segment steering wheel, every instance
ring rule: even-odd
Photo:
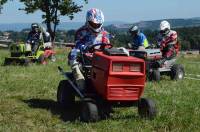
[[[99,44],[95,44],[87,46],[87,51],[91,53],[93,53],[95,51],[101,51],[108,47],[109,49],[113,47],[113,45],[112,44],[100,43]],[[97,49],[94,48],[98,46],[101,46],[99,47],[101,48]]]

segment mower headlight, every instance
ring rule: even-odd
[[[131,64],[130,67],[130,72],[141,72],[141,64],[137,63],[133,63],[135,64]]]
[[[112,66],[113,72],[122,72],[123,70],[123,64],[119,63],[113,63],[113,68]]]

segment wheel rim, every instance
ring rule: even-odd
[[[54,56],[52,56],[51,59],[52,62],[55,62],[56,61],[56,57]]]
[[[178,79],[183,79],[183,75],[184,76],[182,71],[180,70],[179,69]]]

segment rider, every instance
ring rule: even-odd
[[[27,40],[27,44],[31,44],[32,53],[35,53],[38,47],[40,42],[43,41],[41,42],[46,42],[50,41],[50,34],[47,32],[46,31],[43,27],[39,26],[39,24],[37,23],[32,23],[31,26],[31,30],[28,35]]]
[[[178,49],[177,32],[172,30],[171,31],[170,24],[168,21],[164,20],[165,21],[161,21],[160,26],[160,32],[158,36],[158,45],[160,48],[162,53],[162,57],[163,57],[159,63],[159,65],[165,64],[163,63],[167,60],[170,60],[176,57],[178,50]]]
[[[80,70],[79,67],[77,60],[77,55],[80,50],[83,52],[87,52],[88,47],[95,44],[100,44],[104,43],[106,44],[110,44],[109,37],[109,33],[104,30],[102,26],[103,26],[104,20],[104,16],[101,10],[95,8],[91,8],[93,9],[88,10],[86,16],[86,21],[85,25],[78,29],[75,35],[75,47],[71,52],[68,59],[69,59],[69,62],[72,69],[73,75],[80,90],[84,90],[85,86],[85,79]]]
[[[138,27],[139,26],[132,26],[129,30],[129,32],[133,38],[133,42],[128,44],[128,47],[135,50],[145,50],[145,48],[147,48],[149,46],[148,41],[145,35],[141,32],[140,31]]]

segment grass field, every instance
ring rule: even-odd
[[[60,80],[65,78],[58,73],[57,66],[60,65],[66,70],[70,69],[66,66],[66,56],[67,52],[64,50],[58,50],[57,63],[50,63],[44,66],[34,64],[29,67],[17,66],[0,66],[0,132],[31,131],[35,132],[46,131],[50,132],[71,131],[109,131],[113,132],[118,131],[174,131],[200,131],[200,80],[195,80],[185,79],[181,81],[172,81],[167,77],[163,77],[161,82],[158,83],[148,82],[145,91],[144,96],[154,99],[157,105],[158,113],[157,117],[153,120],[146,120],[139,117],[137,113],[137,109],[133,107],[129,108],[115,108],[111,118],[94,123],[86,123],[80,122],[78,114],[79,110],[79,106],[77,104],[77,108],[65,109],[61,109],[56,102],[56,93],[58,84]],[[179,58],[179,62],[183,64],[187,74],[191,74],[200,75],[200,56],[194,57],[183,57]],[[5,57],[8,56],[8,52],[0,49],[0,64],[3,63]]]

